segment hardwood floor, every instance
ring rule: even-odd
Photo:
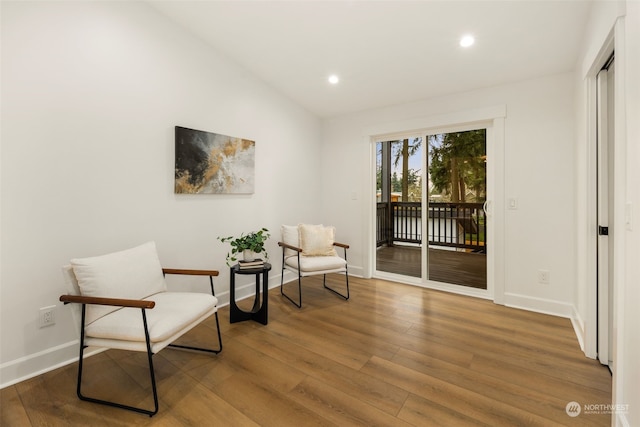
[[[249,321],[230,325],[228,307],[220,309],[224,348],[217,357],[167,348],[154,356],[161,410],[152,417],[81,401],[75,396],[76,363],[1,390],[1,426],[250,426],[351,425],[382,426],[517,426],[524,425],[543,426],[564,425],[601,426],[610,425],[610,414],[583,414],[572,419],[564,410],[571,400],[587,405],[611,403],[611,375],[598,362],[583,357],[569,320],[500,306],[488,301],[377,280],[351,279],[351,298],[347,303],[322,288],[321,278],[311,277],[303,281],[303,308],[299,310],[281,297],[277,288],[270,292],[268,326]],[[151,406],[150,389],[144,354],[110,350],[86,359],[85,393]],[[206,339],[213,343],[215,324],[211,318],[184,337],[184,341],[203,344]],[[336,288],[344,280],[338,276],[329,279]]]

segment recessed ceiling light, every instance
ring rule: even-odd
[[[472,46],[475,42],[475,38],[471,35],[464,35],[460,40],[460,46],[463,47],[468,47]]]
[[[339,81],[339,80],[338,76],[334,74],[335,75],[330,75],[328,79],[329,83],[330,83],[334,85],[338,83]]]

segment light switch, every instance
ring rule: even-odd
[[[517,199],[515,198],[509,198],[508,201],[508,209],[512,210],[516,210],[517,208]]]

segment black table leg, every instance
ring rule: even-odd
[[[246,320],[253,320],[265,325],[268,325],[268,272],[272,266],[266,263],[264,268],[241,272],[237,266],[231,267],[230,276],[230,323],[234,323]],[[247,274],[255,273],[255,280],[256,288],[253,306],[249,312],[244,311],[238,307],[235,296],[235,274]],[[262,293],[260,289],[260,273],[262,273]]]

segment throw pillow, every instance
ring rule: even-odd
[[[299,224],[298,229],[299,232],[300,246],[303,256],[335,256],[336,252],[333,245],[335,240],[335,228],[330,226],[326,227],[321,224],[319,225]]]

